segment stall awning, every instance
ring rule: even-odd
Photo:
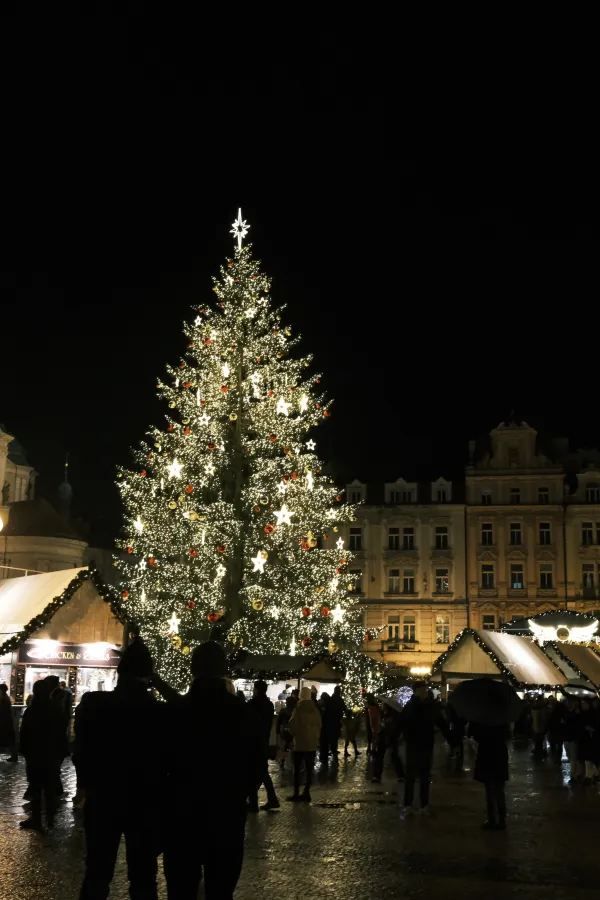
[[[337,671],[325,660],[314,656],[266,655],[244,652],[239,654],[232,662],[232,670],[236,676],[251,679],[263,678],[284,680],[302,678],[321,682],[340,683],[343,679],[343,674]]]
[[[64,592],[85,568],[72,568],[53,572],[8,579],[0,582],[0,643],[9,635],[22,631],[31,620],[40,615],[52,600]]]
[[[461,677],[498,676],[506,679],[515,685],[526,688],[557,687],[567,684],[568,680],[565,676],[542,651],[539,646],[527,638],[504,633],[466,629],[458,635],[448,650],[437,659],[432,668],[432,674],[439,677],[443,674],[448,677],[454,674]]]
[[[574,673],[568,677],[587,681],[596,688],[600,688],[600,657],[592,648],[581,645],[565,643],[557,643],[550,645],[545,645],[544,649],[546,653],[554,659],[557,666],[567,674],[567,668]]]

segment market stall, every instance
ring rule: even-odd
[[[463,680],[487,676],[507,681],[519,692],[538,690],[553,692],[563,687],[569,681],[564,674],[537,645],[528,638],[510,634],[481,630],[465,629],[457,637],[447,650],[435,662],[432,668],[432,681],[439,682],[444,695]]]
[[[236,689],[243,691],[246,696],[251,696],[254,680],[263,679],[268,683],[268,696],[273,702],[290,694],[292,690],[307,685],[316,687],[318,696],[325,690],[332,690],[334,686],[343,680],[343,674],[335,670],[327,660],[312,656],[272,655],[253,654],[243,651],[232,661],[232,669],[235,679]]]
[[[570,681],[586,683],[594,690],[600,689],[600,657],[594,649],[585,645],[566,643],[544,643],[544,651],[554,663]]]
[[[115,684],[119,653],[124,637],[124,616],[114,593],[103,583],[95,570],[87,568],[76,568],[0,581],[0,680],[10,685],[10,692],[16,706],[23,704],[35,682],[53,673],[66,682],[73,693],[75,701],[87,690],[111,690]]]

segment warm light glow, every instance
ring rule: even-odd
[[[170,478],[172,479],[176,478],[176,479],[180,478],[183,466],[175,458],[170,465],[167,470]]]
[[[425,676],[431,674],[431,666],[412,666],[410,669],[410,674],[416,676]]]

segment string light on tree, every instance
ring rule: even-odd
[[[306,446],[309,451],[314,451],[316,447],[316,444],[314,440],[310,439],[310,440],[306,442]]]
[[[304,394],[300,397],[299,404],[299,409],[301,413],[305,413],[308,408],[309,400],[308,395]]]
[[[138,515],[133,524],[135,529],[138,534],[141,534],[143,531],[143,524],[141,520]]]
[[[276,406],[276,412],[285,416],[289,416],[290,404],[282,398],[280,398]]]
[[[340,537],[339,537],[336,542],[336,548],[341,551],[343,550],[344,546],[344,539]]]
[[[275,516],[277,520],[277,526],[285,525],[291,525],[291,517],[294,513],[286,507],[284,503],[281,509],[275,512]]]
[[[180,479],[183,467],[175,458],[169,466],[167,471],[170,479]]]
[[[168,622],[168,633],[174,635],[179,633],[180,620],[174,611],[171,617]]]
[[[264,573],[264,568],[269,554],[265,551],[259,551],[256,556],[251,560],[253,564],[253,572]]]

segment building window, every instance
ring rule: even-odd
[[[350,528],[349,543],[349,551],[362,551],[362,529],[354,527],[355,528]]]
[[[481,569],[481,585],[483,589],[494,589],[495,585],[495,579],[494,564],[482,564]]]
[[[388,640],[392,640],[399,641],[400,635],[400,616],[396,614],[389,614],[387,617],[387,622]]]
[[[593,563],[591,564],[583,564],[582,569],[582,586],[584,590],[588,590],[593,591],[595,586],[595,568]]]
[[[582,545],[589,545],[593,544],[593,522],[583,522],[581,526],[581,541]]]
[[[514,546],[521,545],[522,543],[522,538],[521,523],[512,522],[509,527],[510,531],[510,544]]]
[[[449,637],[450,625],[449,616],[445,615],[436,615],[436,644],[449,644]]]
[[[540,487],[538,490],[538,504],[549,504],[549,488],[545,487]]]
[[[442,549],[447,549],[449,545],[448,538],[448,528],[445,526],[440,526],[435,528],[435,548],[439,550]]]
[[[414,528],[410,527],[405,527],[403,530],[403,550],[413,550],[415,547],[415,541]]]
[[[397,527],[389,527],[388,530],[388,550],[399,550],[400,546],[400,529]]]
[[[400,593],[400,569],[389,569],[388,572],[387,587],[388,593]]]
[[[483,491],[481,495],[481,505],[491,505],[492,503],[492,496],[490,491]]]
[[[349,502],[352,504],[358,504],[362,502],[362,493],[359,491],[351,491],[349,498]]]
[[[496,627],[496,618],[495,614],[483,614],[482,617],[482,630],[494,631]]]
[[[449,592],[449,568],[436,568],[435,573],[435,589],[436,593],[445,593]]]
[[[438,488],[436,492],[436,503],[447,503],[447,493],[445,488]]]
[[[413,615],[404,615],[403,620],[403,634],[402,638],[405,643],[414,643],[416,640],[416,617]]]
[[[401,492],[396,490],[392,490],[391,492],[390,490],[390,501],[392,504],[396,504],[396,505],[401,503]]]
[[[586,488],[586,502],[596,504],[600,504],[600,484],[589,484]]]
[[[410,569],[405,569],[403,573],[403,593],[408,594],[415,594],[415,575],[414,570]]]
[[[510,569],[510,588],[513,590],[523,590],[525,585],[524,584],[523,564],[511,564]]]
[[[481,544],[484,546],[489,546],[493,545],[493,527],[492,523],[482,523],[481,528]]]
[[[518,466],[519,462],[519,452],[518,448],[514,447],[508,447],[508,460],[509,466],[513,467]]]
[[[521,493],[520,488],[510,488],[510,500],[509,502],[513,505],[519,505],[521,501]]]
[[[553,589],[553,571],[552,564],[540,564],[540,578],[539,583],[540,589]]]
[[[551,524],[547,522],[540,522],[539,525],[539,541],[540,545],[550,545],[552,542],[551,528]]]
[[[353,593],[362,593],[362,571],[358,569],[353,569],[348,572],[353,579],[353,585],[351,589]]]

